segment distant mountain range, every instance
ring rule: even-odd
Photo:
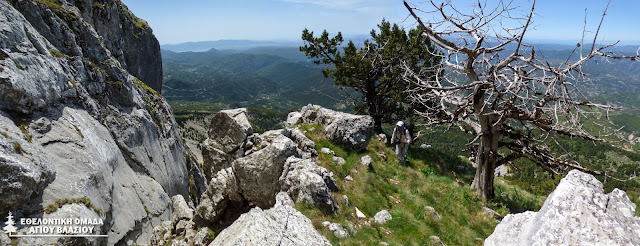
[[[306,57],[294,47],[259,47],[242,51],[236,50],[221,50],[211,49],[205,52],[176,52],[163,50],[163,96],[170,101],[190,101],[219,102],[247,107],[269,108],[284,111],[312,103],[334,108],[344,103],[345,97],[338,86],[334,85],[332,80],[324,77],[321,72],[321,68],[307,61]]]

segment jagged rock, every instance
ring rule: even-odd
[[[509,171],[509,167],[506,165],[500,165],[494,169],[494,176],[498,177],[508,175]]]
[[[346,163],[346,161],[341,157],[333,156],[332,159],[336,164],[340,166]]]
[[[276,203],[271,209],[265,210],[258,207],[253,208],[249,212],[242,215],[230,226],[219,233],[211,244],[223,246],[230,245],[330,245],[329,241],[316,231],[308,218],[293,208],[293,202],[285,192],[280,192],[276,197]]]
[[[236,160],[233,164],[233,170],[237,178],[240,191],[245,198],[260,207],[265,208],[271,207],[275,201],[274,199],[277,192],[280,191],[279,183],[279,179],[283,171],[285,163],[288,158],[297,154],[297,148],[295,143],[285,136],[280,135],[273,140],[268,146],[248,156]]]
[[[346,175],[348,176],[345,176],[345,181],[353,181],[353,179],[350,175]]]
[[[298,148],[303,152],[299,154],[305,158],[310,158],[318,155],[318,154],[315,148],[315,142],[314,142],[308,138],[298,129],[283,129],[282,134],[289,138],[296,143],[297,143]],[[305,156],[305,153],[309,153],[310,154]]]
[[[296,125],[302,122],[302,114],[299,112],[290,112],[287,117],[287,119],[284,125],[288,127]]]
[[[176,195],[172,197],[173,218],[172,222],[175,226],[179,221],[184,220],[192,220],[194,211],[190,208],[182,195]]]
[[[166,241],[167,243],[171,237],[172,231],[172,222],[170,221],[164,221],[159,225],[155,227],[154,227],[152,235],[150,241],[151,245],[165,245]]]
[[[203,227],[197,232],[193,239],[193,242],[194,246],[206,246],[210,244],[213,239],[208,235],[211,233],[213,233],[207,227]]]
[[[175,231],[174,229],[175,234],[181,236],[185,236],[185,238],[187,238],[184,233],[189,230],[193,230],[194,227],[195,229],[195,224],[193,221],[187,220],[180,220],[175,226]],[[191,239],[195,234],[195,232],[192,236]]]
[[[302,116],[302,122],[307,123],[316,123],[324,125],[326,137],[331,141],[342,146],[347,150],[353,150],[360,151],[365,149],[369,142],[373,133],[373,119],[369,116],[356,115],[330,110],[317,105],[312,105],[310,104],[301,108],[300,113]]]
[[[593,176],[573,169],[561,181],[554,192],[550,194],[541,209],[537,212],[528,211],[523,213],[507,215],[485,241],[485,245],[640,245],[640,218],[634,216],[636,206],[629,199],[625,192],[615,189],[609,194],[604,193],[603,185]]]
[[[246,116],[247,109],[243,108],[219,111],[212,119],[208,131],[208,137],[203,144],[202,152],[204,163],[203,167],[207,180],[213,178],[217,172],[225,168],[230,167],[233,161],[243,156],[245,152],[243,146],[247,137],[253,135],[253,129]]]
[[[432,207],[430,206],[426,206],[424,207],[425,213],[428,216],[434,217],[438,221],[442,219],[441,215]]]
[[[325,227],[325,228],[329,226],[331,223],[332,222],[327,221],[323,221],[325,222],[322,222],[323,227]]]
[[[360,159],[362,165],[371,165],[372,161],[372,158],[368,155],[364,155],[366,156],[362,156]]]
[[[374,217],[374,221],[380,224],[384,224],[392,219],[392,217],[390,213],[386,210],[381,210],[381,211],[375,214]]]
[[[237,201],[243,200],[243,198],[239,195],[240,191],[236,177],[231,167],[229,167],[217,172],[215,177],[211,180],[207,189],[201,198],[200,203],[196,209],[196,222],[201,221],[216,222],[223,214],[230,200]]]
[[[348,197],[345,195],[342,196],[342,197],[344,201],[346,206],[350,206],[350,203]]]
[[[444,242],[442,242],[442,240],[437,236],[433,235],[429,237],[430,243],[432,245],[440,245],[445,246]]]
[[[337,191],[337,186],[333,178],[333,174],[328,171],[324,168],[317,165],[310,159],[302,159],[291,156],[286,160],[282,174],[279,179],[282,191],[287,191],[296,202],[304,202],[316,205],[330,213],[335,213],[337,209],[336,203],[331,191]]]
[[[327,228],[331,232],[338,238],[344,239],[345,238],[349,237],[349,233],[348,233],[346,228],[342,225],[338,223],[330,223]]]
[[[159,45],[148,25],[131,13],[121,1],[107,0],[98,2],[92,0],[78,1],[61,0],[48,3],[41,1],[0,1],[0,86],[0,138],[0,179],[11,184],[0,183],[1,201],[0,212],[5,209],[18,210],[25,216],[34,217],[42,215],[42,210],[60,199],[87,197],[92,205],[104,212],[105,225],[101,229],[110,235],[102,244],[148,244],[153,230],[152,226],[171,219],[170,195],[188,195],[187,171],[184,147],[169,106],[158,92],[161,87],[161,62]],[[82,217],[84,210],[70,210],[68,217]],[[28,239],[22,238],[20,243],[27,244]],[[99,5],[109,7],[95,8],[94,4]],[[16,192],[21,199],[14,198]]]
[[[366,217],[356,206],[355,208],[355,214],[358,219],[366,219]]]

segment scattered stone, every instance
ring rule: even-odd
[[[433,147],[430,145],[425,144],[421,144],[419,148],[422,149],[426,149],[424,150],[428,149],[432,149]]]
[[[431,245],[440,245],[445,246],[445,245],[442,241],[438,236],[433,235],[429,237]]]
[[[387,157],[385,153],[383,152],[378,153],[378,155],[384,160],[386,160]]]
[[[348,195],[343,195],[342,197],[345,202],[346,207],[347,206],[350,206],[349,200],[347,196]]]
[[[357,218],[362,219],[366,219],[366,217],[356,206],[355,209],[355,213]]]
[[[387,142],[387,138],[385,134],[383,133],[381,133],[377,135],[377,140],[378,140],[386,144]]]
[[[388,246],[390,245],[386,242],[380,242],[379,245],[382,246]]]
[[[392,217],[390,213],[386,210],[381,210],[380,212],[376,213],[374,217],[374,221],[380,224],[384,224],[390,220],[392,219]]]
[[[487,207],[483,207],[483,211],[488,214],[494,217],[494,218],[499,220],[503,218],[503,216],[494,210],[491,209]]]
[[[340,166],[346,163],[346,161],[341,157],[337,157],[335,156],[332,158],[335,163]]]
[[[394,197],[390,195],[389,197],[391,201],[392,202],[396,204],[402,203],[401,202],[401,200]]]
[[[372,161],[372,159],[369,155],[365,155],[360,158],[362,166],[363,165],[371,165]]]
[[[438,221],[442,219],[441,214],[440,216],[437,212],[433,207],[429,206],[425,206],[424,208],[425,210],[425,214],[428,216],[433,217],[438,220]]]
[[[636,206],[629,199],[625,192],[615,188],[611,193],[605,194],[603,184],[591,175],[573,169],[560,182],[554,191],[548,197],[541,209],[537,212],[528,211],[523,213],[506,215],[493,232],[485,241],[485,245],[640,245],[640,218],[634,216]]]
[[[324,228],[328,227],[330,227],[328,226],[332,223],[328,221],[323,221],[325,222],[322,222],[323,227],[326,227]]]
[[[389,180],[392,184],[397,185],[401,182],[400,181],[390,178]]]
[[[348,174],[345,178],[346,181],[353,181],[353,178],[349,175]]]
[[[332,232],[337,238],[339,238],[343,239],[349,237],[349,233],[348,233],[346,228],[342,225],[338,223],[330,223],[329,227],[328,225],[328,230]]]
[[[503,164],[495,168],[494,173],[495,177],[498,177],[508,175],[509,171],[509,167],[508,166]]]
[[[206,227],[202,227],[196,234],[193,238],[193,240],[194,246],[206,246],[210,244],[213,239],[208,235],[211,233],[213,233]]]
[[[322,147],[324,148],[321,148],[320,152],[325,154],[334,155],[335,155],[335,152],[328,148]]]

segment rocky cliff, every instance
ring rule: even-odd
[[[108,238],[22,238],[22,243],[29,245],[50,243],[112,245],[139,243],[148,245],[153,227],[172,217],[171,196],[178,194],[189,197],[189,170],[198,170],[187,159],[171,109],[159,93],[161,86],[161,59],[158,43],[147,23],[135,16],[118,0],[0,0],[0,68],[0,195],[0,215],[4,216],[11,210],[18,218],[91,217],[104,219],[104,223],[95,234],[109,234]]]
[[[528,212],[507,215],[496,228],[493,234],[486,239],[485,245],[640,245],[640,218],[634,216],[636,207],[629,199],[625,192],[615,188],[611,193],[605,195],[603,185],[594,176],[572,169],[560,183],[555,190],[547,199],[541,209],[537,212]]]

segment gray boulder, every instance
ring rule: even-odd
[[[290,127],[298,124],[302,122],[302,114],[299,112],[290,112],[287,117],[285,124],[286,127]]]
[[[268,146],[248,156],[236,160],[233,164],[233,171],[237,178],[239,188],[244,198],[263,208],[268,208],[274,205],[276,193],[280,191],[279,178],[281,175],[287,158],[298,154],[297,147],[295,143],[285,136],[281,135],[273,140]]]
[[[344,239],[345,238],[349,237],[349,234],[346,228],[342,225],[338,223],[330,223],[327,227],[327,229],[331,232],[338,238]]]
[[[219,233],[211,244],[223,246],[232,245],[331,245],[327,239],[317,232],[311,223],[311,221],[293,207],[293,202],[286,193],[282,192],[277,195],[275,204],[271,209],[265,210],[257,207],[242,215],[230,226]]]
[[[240,191],[236,177],[231,167],[229,167],[217,172],[215,178],[212,178],[207,189],[201,198],[200,203],[196,209],[196,221],[201,221],[216,222],[223,214],[229,201],[242,201],[244,198],[239,195]]]
[[[391,214],[386,210],[382,210],[380,211],[374,215],[374,221],[380,224],[384,224],[391,220],[392,218]]]
[[[337,209],[336,203],[331,191],[337,191],[337,186],[332,173],[328,171],[324,168],[317,165],[311,159],[302,159],[292,156],[286,160],[282,174],[279,179],[282,190],[287,192],[297,202],[304,202],[316,205],[323,209],[329,213],[336,213]]]
[[[342,146],[348,150],[362,151],[366,148],[373,134],[373,120],[370,116],[356,115],[330,110],[317,105],[312,105],[310,104],[301,108],[300,113],[302,116],[302,122],[307,123],[316,123],[324,125],[326,137],[331,141]]]
[[[204,164],[203,167],[207,181],[213,178],[217,172],[225,168],[230,167],[233,161],[243,156],[245,151],[244,146],[246,138],[253,134],[253,129],[246,116],[247,109],[243,108],[238,109],[224,110],[217,113],[211,120],[208,132],[208,137],[203,144],[202,152]]]
[[[172,197],[172,201],[173,217],[172,222],[175,226],[179,221],[184,220],[192,220],[193,218],[194,213],[193,209],[190,208],[182,195],[176,195]]]
[[[518,214],[511,214],[506,216],[491,235],[485,241],[485,245],[640,245],[640,218],[634,216],[636,207],[629,199],[625,192],[615,189],[609,194],[604,193],[603,185],[593,176],[573,169],[561,181],[554,192],[550,194],[541,209],[537,212],[530,211]]]

